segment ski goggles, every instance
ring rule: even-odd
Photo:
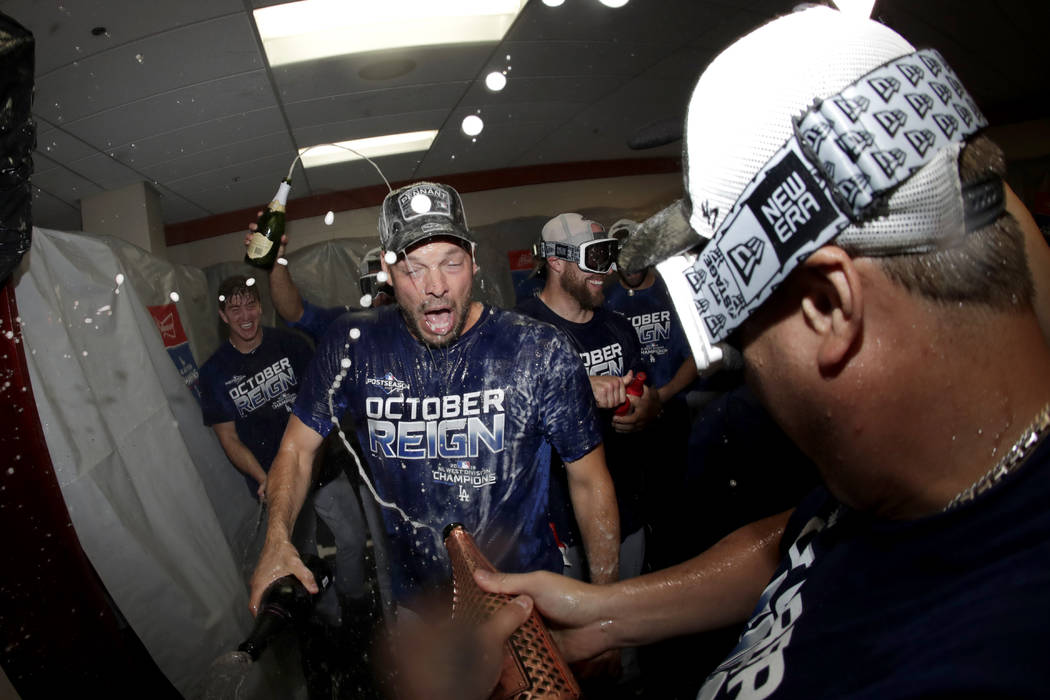
[[[619,253],[620,242],[611,238],[600,238],[584,242],[578,246],[566,243],[539,241],[534,248],[534,256],[541,258],[554,257],[575,263],[585,272],[600,274],[608,273],[615,261]]]

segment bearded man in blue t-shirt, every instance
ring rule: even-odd
[[[451,573],[440,533],[449,522],[462,522],[494,565],[505,571],[562,570],[561,559],[546,517],[551,445],[568,465],[571,493],[594,578],[606,581],[616,580],[619,528],[612,482],[606,469],[601,434],[586,374],[570,344],[551,327],[472,300],[475,240],[467,227],[459,194],[449,186],[418,182],[390,193],[384,201],[378,226],[385,270],[398,304],[343,315],[331,325],[317,347],[270,476],[268,539],[253,578],[251,602],[255,611],[264,588],[276,578],[292,572],[312,591],[317,587],[288,537],[305,495],[314,456],[325,435],[343,418],[352,424],[373,478],[390,554],[391,580],[396,607],[420,610],[419,596],[448,588]]]

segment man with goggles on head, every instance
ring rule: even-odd
[[[557,327],[570,338],[587,371],[602,423],[607,463],[615,487],[621,523],[620,578],[629,578],[640,574],[644,555],[644,524],[642,502],[644,453],[648,445],[647,435],[638,433],[660,413],[659,396],[655,389],[645,385],[641,396],[628,396],[626,388],[638,372],[649,372],[635,330],[625,317],[603,307],[605,283],[619,249],[619,242],[606,236],[602,226],[575,213],[563,213],[546,222],[534,250],[546,266],[546,284],[539,294],[520,301],[516,310]],[[567,498],[568,488],[564,469],[552,469],[551,517],[558,536],[567,548],[567,575],[584,579],[584,571],[574,517]],[[624,680],[632,678],[634,657],[632,652],[624,654]],[[629,401],[627,408],[617,415],[616,409]]]

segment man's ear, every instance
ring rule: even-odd
[[[224,310],[220,307],[218,312],[221,319],[226,325],[230,325],[229,322],[228,318]]]
[[[551,257],[546,258],[548,268],[556,272],[560,275],[564,270],[564,265],[566,261],[559,258]]]
[[[801,305],[803,316],[809,328],[819,336],[817,362],[822,373],[837,373],[859,347],[863,328],[863,291],[860,276],[850,256],[840,248],[833,246],[825,246],[813,253],[803,264],[806,285],[803,291]]]

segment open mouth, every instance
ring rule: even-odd
[[[433,334],[439,336],[445,335],[453,329],[454,313],[450,307],[438,307],[424,310],[423,315],[424,324],[429,331]]]

